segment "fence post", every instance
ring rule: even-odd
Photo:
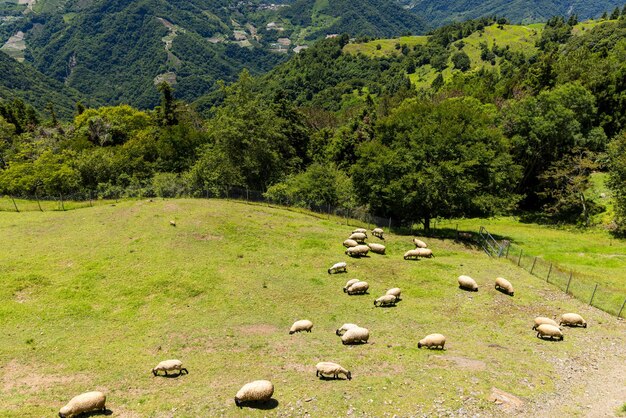
[[[573,273],[573,271],[571,271],[570,274],[566,288],[565,293],[568,294],[570,285],[572,279]]]
[[[247,187],[246,189],[246,201],[250,200],[249,199],[249,191]]]
[[[391,229],[392,219],[390,216],[389,220],[388,231],[391,232]]]
[[[592,302],[594,298],[598,285],[597,283],[594,288],[594,290],[592,294],[591,298],[589,302],[589,305],[592,305]]]
[[[537,258],[535,255],[533,262],[530,272],[530,274],[533,274],[534,269],[537,259]]]
[[[456,227],[455,240],[458,241],[459,239],[459,230],[458,232],[459,226],[457,222]]]
[[[617,317],[620,318],[622,311],[623,310],[625,305],[626,305],[626,299],[625,299],[620,309]]]
[[[550,265],[546,280],[546,282],[549,282],[549,278],[551,273],[552,267],[552,263],[550,263]]]
[[[507,243],[506,258],[508,259],[510,247],[511,246],[510,242]]]
[[[522,254],[523,253],[523,249],[520,249],[520,253],[518,258],[518,262],[517,265],[520,266]]]

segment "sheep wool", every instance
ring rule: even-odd
[[[427,248],[427,244],[423,241],[420,240],[416,238],[414,238],[413,240],[413,244],[417,247],[415,248]]]
[[[405,253],[403,257],[405,259],[403,260],[416,259],[420,257],[419,252],[416,248],[415,250],[410,250],[406,252]]]
[[[445,336],[441,334],[432,334],[428,335],[418,342],[418,348],[425,347],[430,348],[428,349],[435,348],[439,348],[443,351],[446,340]]]
[[[501,277],[497,277],[495,283],[495,289],[507,294],[511,296],[514,296],[514,290],[512,284],[507,280]]]
[[[536,330],[538,326],[542,325],[543,324],[548,324],[553,326],[558,327],[558,324],[552,319],[545,317],[536,317],[534,320],[534,324],[532,328],[532,330]]]
[[[351,329],[347,330],[343,336],[341,336],[342,344],[346,345],[351,344],[364,344],[368,342],[369,336],[369,330],[361,327],[351,328]]]
[[[251,402],[265,402],[272,398],[274,391],[274,386],[269,380],[258,380],[246,384],[238,391],[234,399],[237,406],[242,407],[244,403]]]
[[[549,324],[541,324],[536,328],[537,334],[537,338],[544,339],[548,338],[551,339],[563,340],[563,334],[561,330],[557,327]]]
[[[354,247],[355,247],[358,245],[359,245],[357,241],[351,239],[347,239],[343,242],[343,246],[347,248]]]
[[[426,258],[430,258],[434,257],[434,255],[431,249],[425,248],[417,248],[413,251],[416,251],[419,258],[420,257]]]
[[[346,293],[349,288],[354,284],[360,281],[357,279],[351,279],[347,281],[343,289],[344,293]]]
[[[374,302],[374,306],[382,306],[380,307],[387,306],[395,306],[395,305],[397,301],[396,296],[388,294],[387,294],[377,298]]]
[[[102,392],[96,391],[88,392],[78,395],[73,398],[64,406],[59,410],[59,417],[66,418],[77,416],[81,414],[93,411],[106,411],[105,403],[106,401],[106,397]]]
[[[307,332],[311,332],[313,325],[313,323],[309,320],[297,320],[291,327],[289,333],[290,335],[295,333],[298,332],[306,331]]]
[[[343,272],[347,272],[347,263],[343,262],[338,262],[340,263],[335,263],[332,267],[328,269],[328,274]]]
[[[351,247],[346,249],[345,254],[350,256],[353,257],[360,257],[365,256],[369,253],[370,247],[366,245],[358,245],[355,247]]]
[[[458,277],[459,288],[466,290],[474,291],[478,291],[478,286],[476,282],[471,277],[464,275],[462,275]]]
[[[152,369],[153,376],[157,376],[159,371],[164,371],[166,376],[168,375],[168,371],[172,371],[177,370],[181,375],[183,371],[188,375],[188,369],[184,368],[182,362],[176,359],[172,359],[168,360],[162,361]]]
[[[365,241],[367,237],[366,233],[358,232],[356,233],[354,233],[347,238],[350,239],[351,239],[361,243]]]
[[[389,295],[393,295],[395,296],[397,301],[400,301],[401,299],[401,289],[396,287],[397,288],[392,288],[387,291],[386,294]]]
[[[367,282],[363,281],[358,281],[350,286],[347,290],[348,295],[361,294],[366,294],[369,288],[369,284]]]
[[[377,237],[380,239],[384,239],[384,232],[382,228],[374,228],[372,231],[372,235]]]
[[[367,229],[363,228],[358,228],[354,230],[353,229],[352,234],[359,233],[367,235]]]
[[[347,380],[351,380],[351,372],[344,368],[338,364],[330,362],[319,362],[316,366],[317,371],[316,372],[316,376],[321,378],[325,376],[331,376],[335,379],[338,379],[339,374],[342,374],[346,376]]]
[[[343,335],[343,333],[350,329],[354,328],[358,328],[358,325],[350,323],[346,323],[336,330],[336,335],[339,336]]]
[[[386,248],[384,245],[375,243],[369,243],[368,246],[372,252],[384,255],[386,250]]]
[[[575,326],[580,326],[586,329],[587,325],[587,324],[585,320],[580,315],[573,313],[567,313],[562,315],[560,321],[559,325],[564,325],[572,327]]]

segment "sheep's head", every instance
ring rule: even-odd
[[[71,412],[71,411],[68,405],[66,405],[60,409],[59,414],[58,414],[60,418],[64,418],[70,414]]]
[[[347,379],[350,380],[352,379],[351,374],[351,373],[349,370],[346,375]]]

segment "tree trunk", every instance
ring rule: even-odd
[[[61,208],[64,212],[65,210],[64,205],[63,196],[64,195],[60,194],[60,200]]]
[[[43,211],[43,210],[41,206],[40,201],[38,197],[38,195],[35,191],[35,197],[39,208],[42,213]]]
[[[429,216],[425,216],[423,222],[425,232],[429,232],[430,230],[430,218]]]
[[[583,215],[585,222],[585,226],[588,227],[589,225],[589,219],[588,210],[586,205],[586,201],[583,193],[580,193],[580,197],[582,205],[583,211]]]
[[[19,210],[13,197],[13,196],[10,195],[10,197],[14,205],[16,212],[19,212]]]

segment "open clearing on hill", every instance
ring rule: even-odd
[[[436,258],[405,262],[401,255],[412,246],[409,236],[387,236],[387,255],[348,260],[341,243],[353,228],[332,220],[272,207],[224,201],[182,199],[156,202],[136,201],[63,212],[0,213],[0,227],[5,245],[0,253],[0,273],[2,277],[0,319],[0,416],[53,416],[70,397],[90,389],[108,393],[107,407],[117,416],[330,416],[501,415],[505,413],[548,416],[554,411],[583,416],[603,408],[615,408],[624,402],[618,391],[624,383],[626,323],[568,297],[505,260],[490,260],[480,251],[449,241],[429,240]],[[564,342],[540,341],[530,329],[535,315],[553,316],[570,311],[581,313],[589,323],[588,329],[566,329]],[[273,410],[236,409],[232,397],[244,383],[257,379],[273,380],[278,406]],[[370,344],[344,347],[333,330],[350,321],[371,329]],[[353,381],[323,381],[315,378],[315,363],[334,360],[352,371]],[[149,372],[161,359],[180,358],[190,373],[177,378],[156,378]],[[523,399],[523,405],[513,412],[488,400],[493,386]],[[403,288],[403,300],[394,308],[373,308],[372,300],[394,286]],[[434,331],[447,335],[446,351],[417,349],[417,340]],[[370,295],[347,297],[340,288],[352,277],[370,282]],[[517,287],[513,299],[494,290],[492,281],[501,274]],[[462,273],[476,278],[481,291],[468,293],[458,289],[456,279]],[[288,335],[289,326],[298,318],[314,321],[313,333]],[[328,275],[325,270],[337,261],[348,261],[348,274]],[[616,390],[599,390],[613,384]]]

